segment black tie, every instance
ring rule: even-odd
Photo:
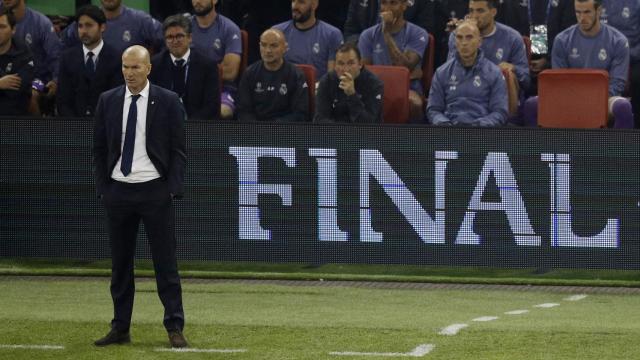
[[[87,55],[88,58],[86,62],[86,67],[89,74],[92,75],[95,73],[95,63],[93,59],[94,55],[94,53],[92,52],[88,52]]]
[[[173,91],[177,93],[181,98],[184,94],[185,90],[185,69],[184,65],[185,61],[184,59],[175,60],[175,65],[173,68]]]
[[[133,157],[136,133],[137,113],[137,109],[136,102],[141,95],[132,95],[131,102],[128,114],[125,137],[122,153],[121,166],[121,170],[124,176],[128,176],[131,172]]]

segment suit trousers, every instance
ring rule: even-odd
[[[176,254],[175,219],[173,201],[168,190],[167,182],[162,178],[142,183],[126,183],[115,181],[111,182],[108,189],[102,197],[106,208],[112,257],[112,274],[110,290],[114,306],[114,317],[111,324],[112,328],[119,331],[128,331],[131,323],[135,290],[134,277],[134,260],[138,230],[141,219],[146,231],[152,255],[158,294],[164,307],[164,318],[163,323],[167,331],[184,329],[184,317],[180,279],[178,272]]]

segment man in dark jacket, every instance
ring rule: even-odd
[[[353,43],[348,43],[339,47],[336,53],[335,69],[324,76],[319,83],[316,96],[316,111],[314,122],[378,123],[382,122],[383,84],[375,75],[363,67],[359,50]]]
[[[179,95],[183,102],[189,119],[214,119],[219,118],[220,104],[218,68],[216,63],[194,49],[190,49],[191,39],[191,23],[189,19],[181,15],[174,15],[167,18],[162,25],[167,49],[153,57],[150,81],[155,84],[175,92]]]
[[[34,62],[28,49],[13,42],[12,37],[15,32],[16,19],[6,8],[0,11],[0,115],[27,115],[28,106],[31,95],[31,85],[34,75]]]
[[[85,5],[78,10],[76,16],[79,38],[82,44],[68,49],[63,52],[60,62],[59,79],[57,99],[57,107],[59,116],[74,117],[93,116],[99,95],[103,92],[124,83],[122,77],[113,75],[121,72],[121,59],[119,53],[113,48],[104,42],[102,35],[106,27],[106,18],[101,9],[93,5]]]

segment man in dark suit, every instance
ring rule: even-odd
[[[99,95],[103,92],[124,83],[122,77],[113,75],[119,73],[121,68],[120,56],[116,50],[103,41],[102,34],[105,30],[106,18],[101,9],[93,5],[82,6],[77,12],[76,21],[79,37],[82,43],[64,51],[61,58],[58,83],[57,106],[59,116],[76,117],[93,116]]]
[[[182,333],[184,322],[180,280],[177,267],[174,211],[173,200],[182,196],[186,161],[185,147],[184,110],[176,93],[151,84],[147,79],[151,69],[150,55],[144,47],[136,45],[129,48],[122,54],[122,71],[126,85],[107,91],[100,96],[95,115],[93,154],[94,158],[96,190],[98,197],[102,199],[106,208],[112,259],[111,295],[114,303],[114,317],[111,323],[111,331],[104,337],[94,342],[98,346],[131,342],[129,333],[134,297],[134,258],[137,234],[140,220],[144,223],[152,255],[158,293],[164,307],[164,323],[172,347],[186,347],[187,343]]]
[[[220,103],[218,69],[217,64],[194,49],[190,49],[191,39],[191,22],[182,15],[174,15],[167,18],[162,25],[167,49],[154,56],[152,62],[152,71],[150,77],[151,82],[177,93],[184,103],[188,117],[192,119],[210,119],[219,118]]]

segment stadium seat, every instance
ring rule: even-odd
[[[241,62],[239,71],[238,76],[239,79],[240,77],[248,65],[248,57],[249,47],[248,32],[245,30],[241,30],[242,51]]]
[[[525,45],[525,49],[527,54],[528,63],[531,64],[532,53],[531,46],[531,41],[529,37],[527,36],[522,36],[523,41]]]
[[[608,72],[604,70],[586,69],[551,69],[540,72],[539,79],[538,118],[537,122],[539,126],[558,128],[607,128],[608,112],[608,85],[609,79]]]
[[[410,81],[408,69],[404,67],[379,65],[367,65],[366,68],[380,78],[384,85],[383,110],[383,121],[386,123],[407,123],[409,119],[409,87]]]
[[[430,32],[429,35],[428,45],[425,51],[422,61],[422,79],[423,89],[426,96],[429,92],[434,71],[435,57],[435,38]]]
[[[305,76],[307,85],[309,90],[309,121],[312,121],[315,113],[315,93],[316,85],[315,87],[316,79],[316,70],[313,65],[305,64],[295,64],[301,70],[302,70]]]

